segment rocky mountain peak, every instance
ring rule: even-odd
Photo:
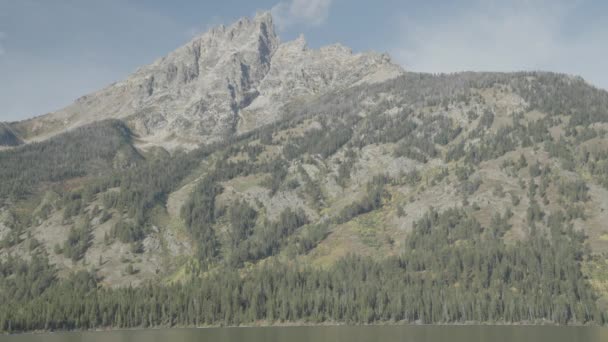
[[[318,49],[309,49],[303,35],[291,42],[281,43],[276,33],[271,12],[260,12],[252,18],[245,17],[228,26],[218,26],[196,37],[186,44],[152,63],[139,69],[125,80],[111,85],[95,93],[83,97],[64,109],[27,122],[29,135],[38,139],[78,126],[103,119],[113,118],[125,120],[141,138],[144,144],[161,145],[168,147],[189,147],[208,142],[251,129],[278,119],[283,105],[299,97],[310,96],[364,82],[375,82],[398,76],[403,73],[402,69],[377,53],[353,53],[349,48],[336,44]]]
[[[294,53],[301,52],[308,50],[308,45],[304,35],[300,34],[296,39],[292,41],[286,42],[283,45],[284,49],[291,49]]]

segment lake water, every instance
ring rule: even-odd
[[[390,342],[394,341],[407,342],[475,342],[479,341],[498,342],[546,342],[608,342],[608,328],[586,327],[533,327],[511,326],[383,326],[345,327],[289,327],[242,328],[184,329],[136,330],[124,331],[88,332],[10,335],[0,336],[0,342],[78,342],[82,341],[101,342],[154,342],[158,341],[185,342],[203,341],[224,342],[323,342],[328,341],[343,342],[375,341]]]

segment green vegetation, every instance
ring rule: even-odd
[[[293,159],[305,153],[314,154],[318,154],[325,158],[332,155],[347,142],[351,139],[352,130],[344,125],[341,125],[334,128],[324,127],[321,129],[315,129],[311,130],[301,137],[290,139],[284,147],[283,152],[287,159]]]
[[[282,108],[282,119],[265,127],[188,151],[166,151],[159,147],[136,151],[128,127],[119,121],[106,121],[69,131],[46,141],[0,151],[0,331],[41,329],[173,326],[267,322],[332,322],[365,323],[388,322],[456,323],[469,322],[591,324],[607,323],[605,307],[596,303],[603,290],[581,273],[581,265],[601,257],[607,235],[600,223],[606,203],[598,184],[608,189],[608,155],[602,123],[608,122],[608,96],[576,79],[546,73],[432,75],[409,73],[386,82],[358,85],[326,94],[302,97]],[[0,145],[20,145],[19,137],[9,126],[0,124]],[[133,280],[137,287],[113,288],[116,277],[123,285]],[[159,232],[158,243],[143,244],[149,234]],[[147,264],[148,260],[162,260],[167,267]],[[62,228],[60,239],[47,236]],[[369,255],[343,257],[347,251]],[[46,253],[59,262],[51,266]],[[439,207],[422,214],[431,204]],[[103,241],[91,237],[103,233]],[[99,278],[109,270],[112,277]],[[118,256],[104,254],[120,250]]]
[[[143,225],[148,222],[150,210],[156,206],[165,204],[169,193],[177,187],[184,178],[188,176],[213,149],[213,147],[199,149],[189,153],[177,153],[170,157],[160,158],[153,158],[138,166],[121,173],[115,174],[89,186],[88,190],[94,194],[106,191],[110,188],[118,188],[120,191],[105,192],[103,200],[106,209],[114,208],[125,212],[129,217],[134,218],[137,225]]]
[[[88,175],[97,175],[110,172],[117,166],[121,168],[129,167],[138,161],[140,157],[130,144],[131,134],[128,128],[120,121],[113,120],[101,122],[78,128],[43,142],[30,144],[13,149],[0,152],[0,180],[0,199],[12,198],[21,198],[30,194],[40,185],[45,182],[56,182]],[[121,165],[115,165],[115,157],[119,151],[129,156]]]
[[[505,215],[494,219],[491,229],[484,228],[471,216],[462,210],[450,209],[442,213],[432,210],[417,222],[401,256],[379,261],[353,256],[345,257],[327,270],[275,262],[267,263],[243,274],[229,269],[202,277],[196,277],[183,284],[164,286],[150,284],[139,288],[102,289],[93,273],[80,272],[61,282],[55,278],[53,269],[44,258],[36,258],[29,264],[12,259],[0,264],[2,304],[0,308],[0,330],[11,331],[113,327],[137,327],[218,324],[240,324],[264,320],[275,322],[289,321],[370,323],[388,321],[435,323],[460,322],[511,322],[602,323],[608,318],[598,310],[593,292],[581,273],[580,262],[586,256],[582,236],[563,224],[560,217],[550,218],[551,226],[550,234],[543,234],[532,228],[529,239],[508,246],[497,237],[505,233]],[[129,264],[124,272],[135,273],[135,269]]]
[[[308,198],[312,203],[314,207],[318,208],[323,204],[324,196],[321,188],[318,182],[316,182],[311,178],[306,170],[299,164],[298,171],[304,182],[304,189],[305,193]]]
[[[417,129],[418,125],[410,119],[411,111],[405,110],[393,116],[389,116],[375,113],[362,123],[360,128],[357,132],[358,134],[355,140],[354,145],[360,148],[367,145],[396,142],[409,135]]]
[[[263,184],[271,190],[271,194],[275,194],[279,189],[283,182],[287,176],[288,172],[287,167],[287,163],[282,159],[276,159],[269,163],[268,168],[270,172],[270,176],[265,180],[264,180]]]
[[[366,213],[381,207],[383,200],[387,195],[384,189],[385,184],[389,183],[389,178],[384,175],[377,175],[366,185],[366,193],[363,199],[345,207],[342,210],[336,219],[338,223],[346,222],[358,215]]]
[[[422,163],[426,163],[430,158],[435,158],[438,153],[436,149],[434,144],[428,138],[421,138],[414,135],[410,135],[402,140],[396,147],[393,154],[396,157],[406,157],[417,161]]]
[[[65,256],[72,259],[75,262],[83,258],[83,257],[90,245],[91,235],[91,229],[89,224],[90,223],[86,222],[77,228],[73,227],[70,230],[67,239],[64,244],[62,251]]]
[[[237,248],[240,243],[248,238],[252,233],[252,229],[255,225],[257,216],[257,211],[246,202],[242,201],[238,201],[229,208],[230,234],[233,247]]]
[[[135,224],[124,220],[121,220],[115,224],[111,232],[111,235],[119,240],[124,243],[129,243],[138,241],[142,240],[145,236],[145,232],[142,225]]]
[[[568,201],[572,202],[576,202],[580,201],[584,202],[589,199],[588,191],[588,187],[583,180],[577,180],[570,182],[563,182],[559,187],[559,191],[560,195],[564,196]]]
[[[352,170],[355,164],[357,159],[357,155],[353,149],[349,149],[345,151],[345,160],[340,162],[338,169],[338,174],[336,178],[336,182],[342,187],[345,188],[348,184],[349,179],[350,181]]]
[[[185,221],[190,233],[195,240],[199,259],[205,264],[213,261],[218,255],[219,246],[216,235],[212,226],[216,219],[215,206],[215,197],[222,191],[222,187],[206,176],[197,186],[189,199],[182,208],[182,217]]]
[[[276,221],[265,220],[262,225],[252,232],[251,236],[235,249],[235,253],[238,258],[232,260],[232,265],[238,265],[246,261],[256,261],[271,256],[276,255],[287,245],[289,237],[304,225],[308,223],[308,219],[305,214],[301,209],[295,210],[288,208],[283,210]],[[316,245],[319,238],[313,231],[313,236],[304,245]]]

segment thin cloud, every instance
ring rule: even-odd
[[[289,2],[281,2],[274,6],[271,11],[276,24],[279,29],[282,30],[295,25],[318,26],[323,24],[327,19],[332,2],[332,0],[292,0]]]
[[[400,30],[403,39],[395,44],[391,52],[397,61],[409,70],[427,72],[455,72],[469,70],[498,71],[533,70],[548,70],[581,75],[593,83],[608,88],[608,76],[603,59],[608,49],[602,42],[608,35],[608,29],[589,23],[574,34],[564,34],[570,24],[569,15],[578,4],[574,2],[543,1],[485,2],[480,1],[470,8],[433,21],[419,22],[414,18],[403,17],[403,25]]]

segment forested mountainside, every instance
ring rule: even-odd
[[[3,123],[0,123],[0,147],[5,146],[16,146],[22,143],[20,139],[13,131],[9,126]]]
[[[156,142],[131,119],[110,117],[30,141],[36,120],[6,125],[21,144],[0,151],[0,331],[118,327],[176,326],[300,322],[525,323],[604,324],[608,318],[608,92],[590,86],[580,78],[544,72],[508,73],[465,73],[437,75],[403,72],[392,77],[281,97],[284,102],[267,123],[210,139],[197,147],[172,137]]]

